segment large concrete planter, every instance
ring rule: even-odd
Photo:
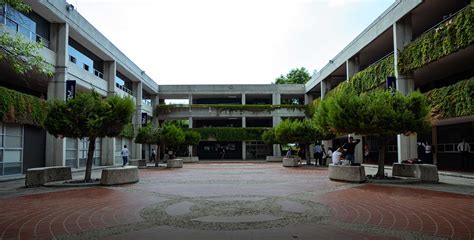
[[[329,179],[335,181],[340,181],[357,183],[361,183],[366,181],[366,177],[365,170],[363,166],[338,165],[330,164],[329,167]]]
[[[49,182],[57,181],[68,180],[72,179],[71,167],[58,166],[56,167],[51,167],[33,168],[27,169],[25,182],[25,186],[41,186]]]
[[[393,166],[392,172],[392,176],[409,177],[417,178],[421,180],[423,182],[438,183],[439,179],[437,167],[436,165],[428,164],[412,164],[394,163]]]
[[[266,156],[266,161],[269,162],[282,162],[283,160],[283,156]]]
[[[283,166],[286,167],[298,167],[300,162],[301,162],[301,159],[299,157],[295,157],[293,158],[283,158],[282,163],[283,161]]]
[[[126,166],[124,167],[106,168],[102,170],[101,181],[100,180],[101,185],[106,185],[106,186],[123,184],[139,182],[138,169],[136,166]]]
[[[167,162],[167,168],[182,168],[183,166],[183,159],[169,159]]]
[[[199,162],[199,157],[180,157],[180,159],[182,159],[184,163],[192,163]]]

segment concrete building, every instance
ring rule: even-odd
[[[376,84],[385,84],[385,78],[395,76],[397,90],[405,94],[419,88],[424,93],[443,87],[452,86],[474,76],[474,47],[471,40],[464,47],[443,51],[442,56],[422,62],[408,71],[401,71],[400,60],[406,49],[412,49],[421,39],[434,32],[439,32],[457,22],[458,16],[467,15],[465,24],[472,24],[472,7],[469,0],[398,0],[338,54],[333,58],[305,85],[159,85],[126,56],[65,1],[26,0],[32,7],[33,12],[26,14],[19,13],[7,6],[0,8],[0,31],[6,31],[43,44],[40,54],[54,67],[54,79],[33,72],[20,76],[14,73],[6,63],[1,63],[0,86],[46,99],[66,100],[66,81],[74,79],[78,92],[96,91],[103,96],[116,95],[132,97],[137,105],[133,121],[134,129],[140,127],[144,116],[155,123],[166,120],[187,120],[189,128],[266,128],[276,126],[283,118],[306,118],[303,105],[322,97],[343,82],[349,81],[383,64],[391,66],[390,71],[379,76],[383,81]],[[49,135],[42,129],[34,126],[0,122],[0,175],[22,174],[29,167],[64,165],[79,168],[84,166],[87,153],[87,140],[57,139]],[[471,165],[465,166],[456,147],[462,137],[469,141],[474,152],[474,116],[471,111],[460,115],[452,114],[436,120],[431,133],[425,136],[394,136],[389,151],[389,163],[418,157],[417,141],[427,141],[433,146],[432,161],[442,169],[473,170],[474,156],[472,152],[467,155]],[[256,137],[240,141],[222,141],[208,136],[197,146],[188,150],[202,159],[264,159],[268,155],[281,156],[280,148],[276,146],[267,146]],[[113,165],[121,163],[120,150],[123,145],[129,145],[133,158],[147,158],[151,147],[133,143],[131,139],[122,138],[102,139],[96,141],[95,165]],[[363,139],[374,154],[378,146],[369,137],[355,136]],[[162,107],[170,99],[186,100],[184,105]],[[362,144],[358,144],[356,161],[362,161]],[[342,137],[326,143],[326,146],[339,144],[346,139]],[[433,42],[431,46],[443,48],[442,44]]]

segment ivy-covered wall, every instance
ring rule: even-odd
[[[306,107],[305,105],[264,105],[250,104],[246,105],[238,104],[197,104],[185,105],[181,104],[173,105],[167,105],[161,104],[163,105],[157,105],[155,113],[160,114],[165,114],[170,112],[176,109],[187,107],[188,108],[211,108],[215,109],[219,112],[241,112],[245,111],[254,112],[271,112],[278,109],[290,109],[294,111],[300,110],[304,111]]]
[[[194,128],[194,130],[200,133],[201,137],[201,141],[205,141],[209,139],[220,141],[248,141],[253,140],[262,141],[261,137],[264,131],[269,128]]]
[[[432,108],[432,119],[441,119],[474,115],[474,78],[472,78],[467,80],[461,81],[453,85],[432,90],[426,93],[425,93]]]
[[[10,123],[16,123],[32,125],[42,127],[47,113],[47,107],[45,101],[37,97],[22,93],[2,87],[0,87],[0,121]]]
[[[471,5],[462,10],[458,15],[442,24],[436,28],[429,31],[423,34],[405,48],[403,52],[401,52],[398,64],[399,70],[403,73],[410,72],[427,64],[435,61],[441,58],[471,45],[474,41],[474,24],[473,3]]]

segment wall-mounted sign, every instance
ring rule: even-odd
[[[70,100],[71,99],[75,98],[76,92],[76,81],[74,80],[67,80],[66,83],[66,101]]]

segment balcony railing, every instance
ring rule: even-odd
[[[121,85],[117,83],[116,82],[116,87],[120,89],[130,95],[133,96],[133,91],[129,89],[123,85]]]
[[[0,14],[0,24],[4,25],[8,28],[22,35],[27,39],[30,41],[39,43],[45,47],[50,49],[50,41],[32,31],[28,28],[25,26],[6,16],[2,14]]]

